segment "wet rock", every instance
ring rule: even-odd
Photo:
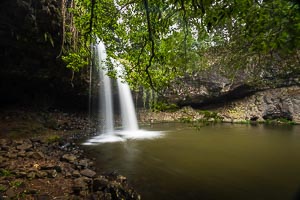
[[[96,199],[107,200],[111,200],[112,198],[111,194],[110,193],[106,193],[101,191],[98,191],[94,193],[91,197],[91,199]]]
[[[3,147],[1,146],[6,146],[8,143],[9,142],[5,139],[0,139],[0,146]]]
[[[47,194],[38,194],[40,195],[35,195],[35,199],[38,200],[48,200],[52,199],[51,196],[50,196]]]
[[[24,150],[20,150],[22,151],[18,152],[17,157],[25,157],[26,156],[26,152]]]
[[[68,178],[72,177],[72,174],[71,173],[67,171],[65,174],[65,177]]]
[[[38,159],[42,159],[46,157],[45,156],[42,152],[33,152],[30,156],[30,157],[38,160]]]
[[[4,151],[8,151],[9,150],[9,146],[1,146],[1,150]]]
[[[38,178],[42,178],[49,177],[49,174],[45,171],[38,171],[36,174],[36,175]],[[50,178],[54,178],[52,177],[50,176]]]
[[[89,167],[91,163],[89,159],[82,159],[84,160],[80,160],[77,165],[85,168]]]
[[[103,176],[98,176],[100,177],[94,178],[93,183],[93,190],[96,191],[101,191],[109,184],[109,180],[107,179]]]
[[[48,170],[44,171],[46,172],[48,177],[51,178],[55,178],[57,176],[57,172],[54,168],[54,170]]]
[[[9,200],[10,199],[14,199],[17,195],[17,193],[11,188],[9,188],[6,192],[6,194]]]
[[[17,154],[12,152],[8,152],[6,156],[7,156],[7,157],[12,159],[17,158]]]
[[[116,180],[121,183],[126,183],[127,182],[127,178],[125,176],[119,175],[118,175]]]
[[[62,171],[62,167],[58,165],[48,164],[50,165],[44,165],[40,166],[40,169],[43,170],[55,170],[59,173],[63,172]]]
[[[79,171],[78,170],[74,170],[72,173],[72,176],[75,177],[80,177],[81,175]]]
[[[80,178],[78,178],[74,180],[74,185],[73,183],[72,189],[74,194],[78,195],[84,190],[86,190],[88,185],[87,184],[84,179]]]
[[[75,155],[71,154],[65,154],[62,156],[62,160],[64,161],[67,161],[71,163],[75,163],[73,162],[77,159]]]
[[[32,143],[40,143],[41,141],[41,139],[39,138],[32,138],[30,139]]]
[[[28,150],[32,148],[32,144],[30,143],[23,143],[25,144],[18,145],[16,148],[19,150],[27,151]]]
[[[27,178],[32,179],[34,179],[36,177],[36,173],[32,171],[28,173],[27,174]]]
[[[27,177],[27,173],[23,171],[20,171],[16,172],[16,177],[19,178],[23,178]]]
[[[2,164],[7,161],[7,158],[5,158],[2,156],[0,156],[0,167],[1,165]]]
[[[88,169],[83,169],[85,170],[81,170],[80,173],[81,175],[91,178],[95,176],[96,174],[97,173],[92,170]]]

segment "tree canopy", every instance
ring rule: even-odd
[[[85,49],[98,38],[103,41],[106,45],[108,55],[121,63],[125,69],[124,77],[133,86],[141,85],[159,90],[167,86],[178,77],[214,66],[218,66],[225,71],[232,71],[242,68],[246,68],[258,77],[267,77],[269,73],[299,74],[300,22],[300,9],[298,1],[286,0],[168,0],[163,1],[157,0],[74,0],[74,5],[70,11],[74,16],[75,25],[79,32],[81,48],[73,51],[83,58],[89,54],[79,49]],[[111,74],[115,74],[112,63],[108,59],[107,66]]]

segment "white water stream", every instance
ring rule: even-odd
[[[117,130],[114,126],[114,116],[112,88],[111,79],[107,76],[107,72],[105,69],[105,61],[107,57],[105,46],[103,42],[99,42],[96,49],[99,61],[94,63],[99,63],[99,75],[100,79],[99,96],[100,96],[99,101],[100,108],[99,109],[99,115],[100,123],[103,127],[99,135],[94,137],[90,139],[86,142],[84,144],[88,145],[100,143],[115,142],[125,141],[128,139],[149,139],[159,137],[162,135],[161,132],[155,131],[149,131],[139,130],[138,123],[135,110],[131,92],[129,86],[126,81],[117,79],[119,98],[121,110],[122,128]],[[116,63],[116,68],[118,68],[118,72],[121,73],[121,65]]]

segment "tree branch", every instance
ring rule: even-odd
[[[154,59],[155,55],[155,43],[154,41],[152,29],[150,15],[149,4],[148,0],[143,0],[144,7],[145,7],[147,23],[148,32],[149,40],[151,44],[151,49],[149,61],[146,67],[145,71],[148,77],[150,85],[153,89],[155,88],[150,74],[149,69],[151,67],[153,59]]]
[[[95,4],[95,0],[91,0],[91,15],[89,25],[89,30],[88,35],[91,35],[92,33],[93,25],[94,11]]]

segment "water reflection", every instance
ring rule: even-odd
[[[202,128],[198,131],[185,125],[179,124],[161,124],[150,128],[154,131],[167,131],[164,137],[151,140],[128,140],[124,142],[104,144],[84,147],[96,158],[96,162],[101,171],[109,171],[115,168],[120,173],[128,177],[130,182],[142,195],[144,199],[170,199],[174,200],[193,199],[240,199],[244,200],[267,199],[296,199],[300,184],[300,126],[238,125],[226,124]]]

